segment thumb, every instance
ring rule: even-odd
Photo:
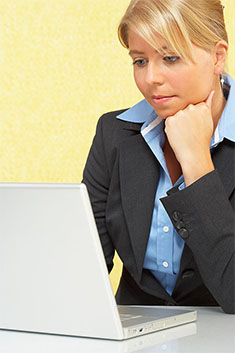
[[[210,109],[211,111],[213,97],[215,92],[216,91],[212,90],[207,98],[205,102],[208,106]]]

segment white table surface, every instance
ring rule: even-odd
[[[198,318],[196,323],[192,323],[135,338],[124,341],[114,341],[50,335],[0,330],[0,353],[76,353],[126,353],[130,352],[147,353],[211,353],[235,353],[235,315],[224,314],[220,308],[212,307],[206,308],[192,308],[198,310]]]

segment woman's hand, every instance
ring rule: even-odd
[[[185,183],[187,186],[194,182],[204,175],[214,170],[214,166],[211,158],[210,149],[210,142],[213,134],[214,128],[213,120],[211,110],[212,102],[214,91],[212,91],[205,102],[194,105],[191,104],[183,110],[178,112],[173,116],[169,116],[166,120],[165,127],[165,131],[170,145],[174,152],[177,159],[181,166],[184,175]]]

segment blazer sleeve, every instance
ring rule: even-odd
[[[235,233],[234,191],[228,198],[219,175],[216,170],[204,176],[194,183],[182,190],[174,188],[169,191],[167,197],[161,199],[162,202],[174,226],[180,235],[185,241],[191,250],[193,254],[203,280],[208,289],[222,308],[227,313],[235,313]]]
[[[98,230],[106,261],[109,272],[110,272],[113,266],[114,247],[108,233],[106,225],[105,214],[106,204],[109,190],[110,178],[110,174],[106,159],[104,144],[103,120],[105,117],[105,115],[100,118],[98,122],[94,139],[88,156],[83,175],[83,179],[82,181],[87,187],[95,218]]]

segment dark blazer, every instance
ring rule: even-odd
[[[87,161],[84,172],[83,182],[87,185],[107,265],[110,272],[113,265],[114,250],[116,249],[123,263],[123,271],[116,299],[119,304],[162,305],[183,305],[204,306],[220,305],[226,313],[235,313],[235,257],[234,253],[235,241],[235,144],[226,139],[213,150],[213,160],[216,170],[206,175],[185,189],[180,191],[175,188],[169,190],[168,196],[162,199],[163,204],[178,232],[185,241],[185,246],[183,251],[178,279],[172,297],[167,293],[149,270],[143,269],[143,265],[150,229],[155,196],[159,175],[159,165],[155,157],[140,133],[141,124],[126,122],[115,118],[121,111],[104,114],[99,120],[96,133]]]

